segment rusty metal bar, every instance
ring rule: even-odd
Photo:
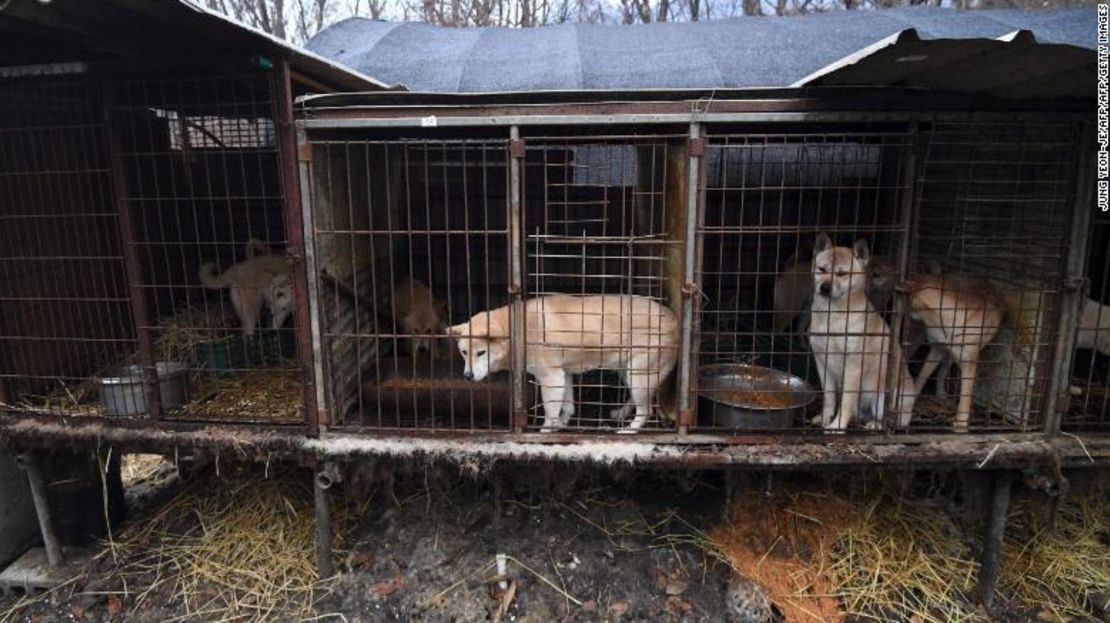
[[[698,271],[696,250],[701,210],[699,200],[703,186],[701,165],[705,154],[704,141],[701,135],[701,126],[697,123],[691,123],[689,129],[686,210],[683,237],[683,290],[679,363],[676,392],[678,401],[678,433],[683,436],[696,422],[696,413],[692,404],[692,389],[691,378],[698,368],[694,360],[696,353],[694,346],[694,310],[700,303],[700,288],[698,284]]]
[[[985,532],[977,590],[981,603],[989,610],[993,603],[1000,570],[1004,534],[1010,502],[1012,483],[1012,475],[1006,472],[995,474],[993,480],[990,512]]]
[[[1093,124],[1085,122],[1080,133],[1079,149],[1068,247],[1063,288],[1059,301],[1058,325],[1056,329],[1056,344],[1048,393],[1044,406],[1045,432],[1052,436],[1059,432],[1064,413],[1070,405],[1069,387],[1071,382],[1071,369],[1074,362],[1075,341],[1079,315],[1084,304],[1087,248],[1092,214],[1094,207],[1095,175],[1095,139]]]
[[[525,146],[518,127],[510,127],[508,191],[509,257],[510,339],[512,355],[511,386],[513,431],[521,433],[527,427],[527,413],[525,399],[526,385],[526,339],[523,265],[523,185],[522,181]]]
[[[309,315],[308,325],[311,335],[311,356],[314,378],[315,406],[318,412],[316,418],[319,432],[323,432],[332,424],[325,394],[322,330],[320,304],[323,291],[320,285],[321,274],[317,259],[313,207],[313,176],[312,147],[302,127],[297,129],[299,183],[302,214],[305,270],[307,278],[307,291]],[[357,294],[352,287],[351,294],[357,298]]]
[[[287,59],[282,59],[279,65],[278,80],[275,99],[276,125],[279,142],[279,158],[285,221],[288,241],[286,254],[293,262],[297,351],[300,361],[302,390],[306,422],[311,434],[317,434],[321,426],[320,415],[317,406],[315,360],[313,356],[313,345],[309,304],[312,292],[308,284],[306,255],[307,240],[300,184],[297,131],[292,112],[292,92],[290,67]]]
[[[314,476],[314,509],[316,525],[315,540],[315,552],[319,579],[323,580],[332,577],[335,573],[332,555],[333,532],[331,522],[329,490],[336,481],[334,464],[328,463],[321,463]]]
[[[914,122],[909,129],[910,143],[905,150],[905,158],[901,174],[902,190],[899,225],[902,241],[897,262],[898,282],[903,284],[909,276],[910,265],[912,254],[912,234],[917,203],[917,162],[923,145],[919,125]],[[894,293],[891,323],[890,357],[888,357],[887,388],[899,388],[902,377],[901,372],[906,365],[911,354],[906,352],[902,341],[907,314],[908,294],[899,287]],[[902,392],[892,391],[894,411],[898,415],[902,406]],[[885,424],[888,431],[892,429],[889,418]]]
[[[118,215],[119,233],[130,294],[133,322],[139,349],[139,360],[142,370],[144,393],[147,404],[147,412],[150,417],[157,420],[161,417],[161,400],[159,383],[150,330],[150,320],[145,293],[142,286],[143,280],[142,271],[136,249],[137,239],[130,202],[130,196],[125,168],[120,124],[116,118],[117,111],[114,106],[114,85],[106,85],[104,108],[107,123],[109,155],[114,198]]]
[[[21,463],[27,474],[29,484],[49,565],[53,567],[59,566],[64,560],[63,551],[56,535],[48,495],[48,489],[42,472],[39,453],[35,452],[29,452],[21,456]]]

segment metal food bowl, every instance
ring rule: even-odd
[[[121,369],[118,376],[99,379],[100,397],[105,415],[129,416],[147,413],[147,404],[143,386],[143,375],[139,365],[129,365]],[[176,410],[186,403],[189,397],[189,384],[187,364],[179,362],[157,362],[156,367],[162,408],[168,411]]]
[[[749,364],[716,364],[700,367],[699,372],[699,418],[701,425],[729,429],[769,429],[790,427],[802,411],[817,398],[817,392],[805,380],[775,369]]]

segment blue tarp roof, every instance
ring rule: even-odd
[[[577,90],[785,87],[882,39],[912,27],[922,39],[994,39],[1018,30],[1031,30],[1038,43],[1056,43],[1092,48],[1096,45],[1094,8],[1038,11],[1014,10],[964,11],[931,7],[910,7],[884,10],[842,11],[791,17],[745,17],[696,23],[671,23],[629,26],[566,24],[526,29],[488,28],[444,28],[416,23],[396,23],[357,18],[347,19],[319,33],[306,45],[310,50],[388,83],[401,83],[416,91],[459,93]]]

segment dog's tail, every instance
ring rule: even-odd
[[[224,288],[228,286],[230,282],[228,272],[217,275],[215,271],[215,265],[211,262],[206,262],[200,268],[198,272],[199,279],[204,286],[209,288],[216,289]]]

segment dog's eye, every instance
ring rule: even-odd
[[[824,274],[828,272],[827,268],[823,267],[818,267],[818,272]]]
[[[476,357],[481,357],[485,355],[487,351],[483,350],[481,351],[479,351],[476,353]]]
[[[844,277],[848,275],[849,274],[845,271],[838,271],[835,273],[837,277]]]

